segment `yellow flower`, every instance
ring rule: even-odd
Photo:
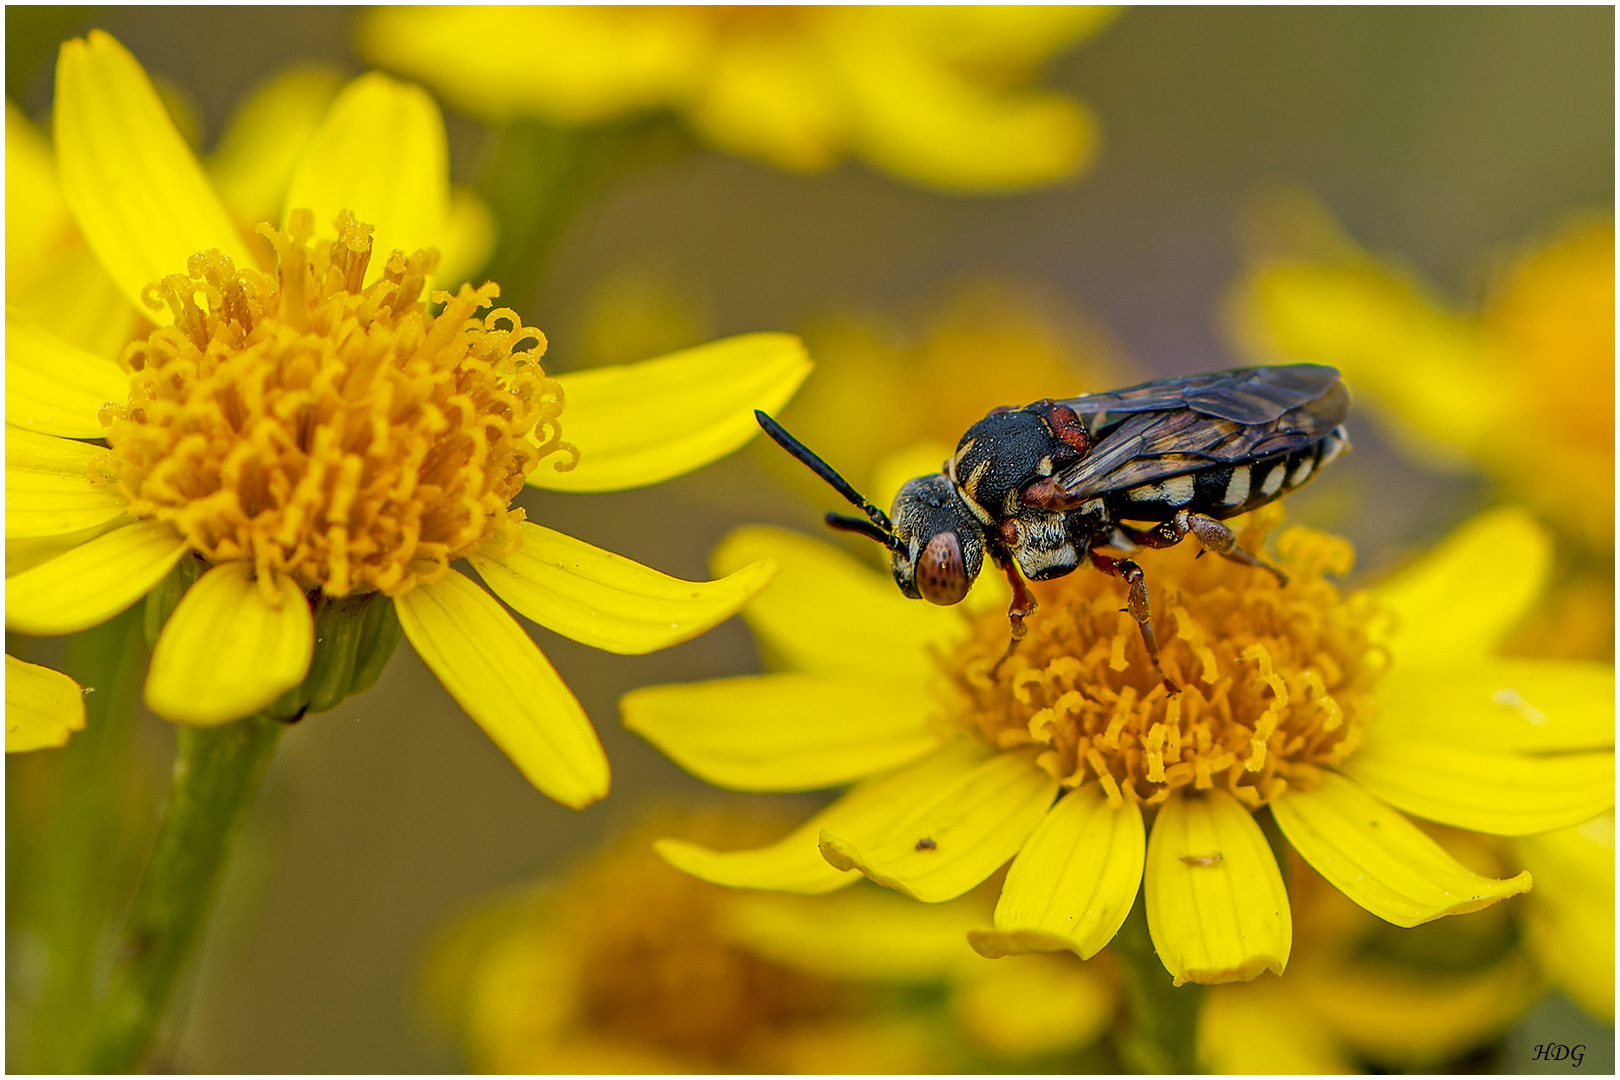
[[[1572,532],[1603,552],[1614,549],[1614,233],[1612,219],[1594,216],[1569,222],[1546,240],[1501,263],[1478,310],[1462,311],[1395,259],[1374,257],[1357,246],[1320,206],[1302,196],[1273,208],[1263,250],[1234,292],[1231,311],[1234,336],[1260,362],[1314,361],[1339,367],[1364,403],[1391,419],[1391,431],[1417,453],[1443,461],[1472,460],[1501,479],[1505,498],[1533,506],[1555,527]]]
[[[852,153],[886,172],[924,186],[953,192],[993,192],[1049,184],[1069,178],[1088,165],[1097,146],[1096,124],[1086,107],[1064,95],[1028,85],[1044,60],[1103,28],[1116,9],[1101,7],[753,7],[653,8],[527,7],[523,8],[385,8],[370,13],[360,26],[359,47],[368,59],[426,82],[457,108],[494,123],[525,114],[568,126],[599,124],[665,107],[678,113],[700,138],[721,149],[794,171],[822,171]]]
[[[402,631],[453,696],[543,792],[578,807],[606,793],[608,765],[579,703],[518,623],[450,563],[465,557],[495,593],[527,618],[600,649],[639,654],[690,638],[729,616],[772,575],[764,562],[713,584],[683,582],[525,520],[509,503],[526,482],[549,490],[604,491],[655,483],[719,458],[752,436],[752,407],[779,407],[809,370],[801,345],[784,335],[748,335],[637,365],[551,380],[539,365],[545,336],[494,303],[497,285],[432,293],[436,316],[421,298],[438,256],[430,246],[448,208],[444,131],[437,109],[422,90],[367,74],[340,92],[289,179],[284,228],[260,227],[277,260],[262,269],[170,121],[139,64],[107,34],[64,44],[57,72],[56,145],[62,192],[87,245],[122,292],[159,324],[112,360],[64,341],[53,326],[7,311],[7,629],[28,634],[68,634],[99,623],[147,596],[148,627],[158,635],[145,691],[153,711],[183,723],[215,725],[270,708],[318,711],[371,684]]]
[[[1501,1036],[1545,989],[1519,942],[1514,916],[1527,910],[1522,905],[1500,905],[1467,919],[1445,919],[1409,930],[1392,927],[1357,907],[1294,855],[1290,860],[1288,882],[1298,945],[1285,976],[1212,988],[1200,1013],[1198,1039],[1201,1063],[1211,1072],[1230,1074],[1363,1072],[1368,1063],[1392,1071],[1444,1070],[1446,1064]],[[1492,876],[1508,871],[1499,844],[1477,835],[1428,825],[1425,830],[1469,867]],[[1550,883],[1538,874],[1526,902],[1541,897]]]
[[[1537,885],[1524,914],[1525,931],[1532,956],[1550,980],[1590,1014],[1612,1025],[1615,1013],[1615,829],[1613,811],[1579,825],[1515,840],[1518,862],[1535,875]]]
[[[674,871],[647,847],[654,832],[644,826],[558,881],[478,904],[437,935],[423,984],[436,1014],[448,1021],[471,1069],[496,1072],[844,1071],[853,1065],[867,1072],[957,1071],[1020,1066],[1084,1048],[1106,1029],[1113,1014],[1112,987],[1106,973],[1070,957],[1024,957],[1012,964],[990,963],[969,950],[962,935],[989,910],[981,894],[927,910],[871,887],[828,897],[740,895]],[[765,836],[771,820],[733,816],[663,823],[713,839],[745,842]]]
[[[1349,571],[1348,544],[1298,527],[1282,533],[1277,547],[1290,584],[1178,546],[1147,564],[1166,672],[1185,689],[1171,698],[1154,677],[1115,582],[1080,571],[1041,588],[1041,611],[997,680],[988,674],[1008,639],[1005,615],[910,603],[879,576],[823,543],[763,527],[735,532],[714,556],[722,570],[768,554],[782,561],[780,577],[745,613],[781,673],[635,691],[621,702],[626,724],[710,783],[745,790],[809,790],[854,782],[852,789],[774,846],[724,853],[669,839],[659,849],[674,865],[717,884],[808,893],[833,891],[861,875],[927,902],[958,897],[1013,859],[991,928],[969,938],[984,955],[1068,949],[1090,958],[1113,938],[1145,881],[1147,918],[1157,952],[1177,983],[1240,981],[1287,965],[1293,934],[1285,886],[1255,813],[1265,808],[1303,859],[1360,906],[1401,927],[1482,908],[1530,888],[1528,873],[1499,881],[1468,871],[1397,811],[1479,832],[1521,836],[1578,824],[1613,807],[1612,666],[1493,658],[1489,653],[1537,594],[1548,541],[1521,511],[1482,517],[1415,568],[1371,593],[1342,598],[1322,574]],[[1281,512],[1273,506],[1240,523],[1241,544],[1257,551]],[[1380,612],[1394,615],[1399,629],[1380,631]]]

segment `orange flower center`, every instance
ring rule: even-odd
[[[1348,572],[1354,557],[1348,542],[1306,529],[1292,527],[1279,536],[1280,565],[1291,581],[1282,588],[1270,574],[1210,556],[1198,560],[1195,542],[1143,557],[1164,670],[1183,690],[1171,696],[1157,680],[1118,581],[1084,570],[1038,587],[1041,608],[1029,621],[1030,632],[994,679],[989,673],[1007,646],[1006,616],[993,612],[979,616],[972,637],[944,665],[960,698],[954,714],[961,724],[1000,748],[1045,747],[1037,761],[1067,788],[1098,778],[1112,804],[1124,797],[1155,805],[1179,787],[1224,788],[1255,809],[1292,784],[1311,785],[1320,767],[1341,763],[1356,747],[1373,711],[1372,688],[1388,662],[1384,652],[1369,641],[1367,626],[1375,608],[1365,592],[1344,599],[1323,574]],[[1260,552],[1267,533],[1282,520],[1275,504],[1234,523],[1242,547]]]
[[[510,550],[524,511],[507,507],[539,460],[554,451],[578,453],[561,439],[562,391],[538,364],[546,338],[503,307],[477,317],[500,293],[495,283],[431,296],[444,309],[434,316],[420,297],[439,256],[434,250],[392,254],[380,280],[363,286],[371,251],[371,228],[341,213],[337,240],[314,242],[310,212],[298,211],[286,232],[259,227],[275,247],[280,272],[273,278],[210,250],[191,257],[187,275],[172,275],[148,287],[148,304],[170,308],[175,322],[126,348],[122,363],[132,371],[130,400],[101,412],[111,450],[102,478],[119,486],[136,517],[167,521],[208,561],[248,560],[267,585],[276,570],[331,597],[376,591],[395,596],[444,574],[452,561],[487,543]]]

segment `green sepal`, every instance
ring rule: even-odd
[[[348,685],[348,695],[362,693],[376,683],[401,640],[403,631],[397,616],[392,598],[371,593],[371,602],[365,608],[352,675]]]
[[[308,712],[323,712],[336,707],[349,693],[356,662],[356,655],[363,633],[365,613],[376,593],[326,600],[318,605],[315,615],[315,647],[310,669],[303,684]]]

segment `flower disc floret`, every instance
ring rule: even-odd
[[[562,390],[536,362],[547,341],[508,308],[488,309],[500,291],[494,283],[431,296],[444,309],[434,316],[420,295],[439,258],[435,250],[392,254],[379,280],[365,286],[372,228],[340,214],[337,240],[313,241],[312,215],[294,212],[287,232],[261,226],[276,252],[280,272],[272,278],[212,250],[193,255],[186,275],[172,275],[147,288],[148,303],[170,308],[174,323],[127,347],[122,362],[132,373],[129,401],[102,409],[112,453],[100,472],[125,495],[135,517],[169,522],[193,549],[211,562],[248,560],[260,583],[273,582],[275,570],[290,575],[301,588],[336,596],[376,591],[395,597],[445,574],[451,562],[480,548],[511,552],[524,511],[507,507],[542,456],[574,449],[561,441]]]
[[[1285,589],[1270,574],[1213,557],[1201,559],[1192,543],[1154,556],[1153,607],[1165,671],[1183,690],[1171,696],[1155,678],[1133,618],[1121,609],[1117,583],[1095,573],[1075,573],[1042,587],[1040,613],[1029,621],[1030,633],[994,676],[992,671],[1006,648],[1007,619],[993,610],[977,617],[971,639],[943,660],[959,700],[951,712],[956,721],[1002,750],[1038,747],[1037,763],[1068,789],[1096,778],[1114,806],[1124,797],[1151,806],[1178,788],[1223,788],[1254,810],[1293,785],[1313,788],[1318,769],[1338,765],[1356,749],[1373,710],[1372,691],[1387,662],[1367,632],[1376,610],[1366,593],[1343,598],[1323,574],[1348,572],[1353,556],[1348,543],[1305,528],[1291,528],[1279,536],[1280,564],[1291,580]],[[1281,510],[1269,506],[1239,526],[1239,543],[1255,551],[1281,519]]]

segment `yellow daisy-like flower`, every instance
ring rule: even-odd
[[[423,984],[435,1013],[450,1023],[468,1066],[483,1072],[838,1072],[853,1066],[874,1073],[954,1072],[1025,1066],[1082,1050],[1109,1026],[1113,1013],[1113,983],[1105,969],[1065,957],[1025,957],[1012,964],[991,963],[970,951],[962,937],[990,908],[982,893],[926,910],[870,886],[827,898],[739,894],[679,873],[654,855],[646,842],[657,833],[645,826],[558,881],[477,905],[437,935]],[[769,835],[769,818],[664,821],[712,840],[746,841]]]
[[[692,637],[732,614],[771,577],[766,562],[714,583],[683,582],[532,523],[508,504],[526,482],[553,490],[608,491],[658,482],[723,456],[751,437],[751,407],[782,404],[809,370],[801,345],[783,334],[740,337],[638,365],[552,380],[539,365],[545,336],[495,304],[495,284],[424,298],[449,200],[443,122],[424,91],[369,74],[339,93],[292,174],[283,229],[261,226],[277,265],[261,269],[134,58],[105,33],[64,44],[57,71],[56,148],[63,196],[84,239],[114,283],[158,325],[112,360],[66,342],[53,326],[7,311],[7,629],[28,634],[72,634],[148,598],[149,629],[160,627],[145,691],[150,708],[177,722],[211,726],[271,708],[281,715],[328,708],[374,681],[402,631],[453,696],[543,792],[576,807],[607,792],[608,764],[579,703],[519,624],[450,563],[463,558],[517,612],[584,643],[622,653],[648,652]]]
[[[886,580],[825,544],[770,528],[740,530],[715,553],[716,568],[731,568],[769,553],[783,564],[778,580],[745,613],[781,673],[635,691],[621,702],[626,724],[706,781],[742,790],[807,790],[854,782],[854,788],[778,843],[757,850],[721,852],[674,839],[658,845],[666,859],[700,878],[734,886],[819,894],[864,876],[926,902],[959,896],[1013,859],[993,923],[969,938],[984,955],[1067,949],[1090,958],[1116,934],[1142,885],[1155,950],[1177,983],[1242,981],[1287,965],[1293,936],[1288,895],[1256,814],[1264,808],[1303,859],[1360,906],[1401,927],[1482,908],[1530,888],[1528,873],[1499,881],[1468,871],[1400,812],[1486,834],[1529,835],[1580,823],[1613,807],[1612,666],[1493,658],[1490,652],[1535,596],[1546,564],[1547,538],[1522,512],[1502,512],[1478,520],[1417,566],[1373,592],[1344,597],[1322,575],[1349,571],[1352,554],[1346,542],[1298,527],[1283,532],[1276,547],[1291,584],[1178,546],[1147,564],[1166,672],[1185,689],[1171,697],[1154,677],[1116,582],[1082,571],[1039,587],[1042,608],[998,679],[990,674],[1007,641],[1006,618],[993,606],[976,614],[908,602]],[[1240,544],[1257,552],[1282,512],[1274,505],[1240,522]]]
[[[948,192],[994,192],[1050,184],[1072,177],[1090,163],[1098,140],[1091,112],[1070,97],[1028,85],[1043,61],[1106,26],[1116,9],[1105,7],[547,7],[521,8],[385,8],[370,13],[360,25],[359,50],[372,61],[424,81],[458,109],[495,123],[526,114],[567,126],[599,124],[663,108],[676,111],[700,138],[721,149],[799,172],[824,170],[851,153],[900,178]],[[505,41],[522,41],[520,50],[491,47]]]
[[[1572,532],[1602,551],[1612,551],[1614,531],[1614,230],[1612,218],[1594,216],[1574,221],[1500,266],[1478,310],[1462,311],[1400,262],[1368,254],[1316,203],[1301,195],[1271,207],[1260,254],[1234,293],[1231,310],[1234,335],[1249,354],[1266,363],[1305,361],[1336,365],[1356,388],[1359,400],[1392,420],[1391,431],[1417,453],[1443,460],[1471,459],[1500,478],[1506,498],[1538,508],[1555,527]]]

